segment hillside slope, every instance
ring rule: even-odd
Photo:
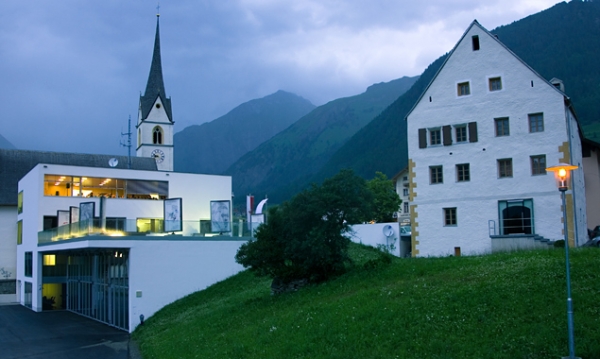
[[[276,189],[300,178],[312,175],[322,167],[331,156],[337,150],[354,134],[403,93],[410,88],[417,78],[404,77],[399,79],[370,86],[363,94],[335,100],[318,107],[288,128],[243,157],[231,166],[225,173],[233,176],[234,193],[253,193],[258,195],[269,194]]]
[[[176,171],[211,174],[220,174],[239,158],[276,134],[283,130],[314,109],[314,105],[307,100],[294,94],[283,91],[279,91],[268,96],[250,101],[238,106],[225,115],[207,123],[187,127],[174,135],[174,141],[176,152],[174,167]]]

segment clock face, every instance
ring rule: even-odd
[[[156,149],[151,152],[151,157],[155,159],[157,163],[160,163],[164,161],[165,155],[163,151],[159,149]]]

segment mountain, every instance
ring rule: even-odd
[[[571,99],[587,138],[600,142],[600,68],[597,63],[600,53],[600,2],[584,2],[575,0],[568,3],[560,3],[549,9],[491,31],[509,48],[547,80],[556,77],[564,81],[566,93]],[[377,170],[391,177],[406,166],[408,158],[406,140],[406,124],[404,118],[444,61],[446,55],[439,58],[426,69],[414,86],[342,146],[321,169],[317,174],[304,182],[296,184],[296,188],[302,188],[310,182],[318,182],[336,173],[343,168],[352,168],[358,174],[366,178],[372,178]]]
[[[176,171],[183,172],[214,174],[220,174],[239,158],[284,129],[315,108],[308,100],[294,94],[283,91],[279,91],[271,95],[244,103],[235,108],[225,115],[207,123],[187,127],[174,135],[174,143],[176,150],[174,166]]]
[[[266,194],[274,201],[279,201],[270,194],[293,182],[305,180],[318,171],[341,146],[359,130],[367,124],[378,114],[403,93],[410,88],[418,77],[404,77],[390,82],[372,85],[362,94],[332,101],[315,109],[292,125],[238,160],[225,173],[233,176],[234,193],[253,193],[259,196]]]
[[[0,148],[3,149],[15,149],[17,148],[4,137],[1,134],[0,136]]]

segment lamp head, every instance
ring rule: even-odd
[[[578,166],[562,163],[557,164],[559,165],[546,168],[546,171],[550,172],[554,172],[558,187],[559,191],[565,191],[569,188],[570,182],[570,177],[571,171],[578,168]]]

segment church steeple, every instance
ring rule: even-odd
[[[140,96],[140,102],[141,120],[146,119],[150,111],[153,107],[158,97],[159,97],[166,111],[169,121],[173,122],[171,107],[171,99],[167,98],[163,79],[162,70],[160,44],[160,40],[159,21],[160,15],[157,13],[157,21],[155,39],[152,61],[145,92],[143,96]]]
[[[173,171],[174,159],[174,147],[173,143],[174,131],[174,122],[172,116],[171,103],[171,99],[166,96],[165,88],[163,80],[160,47],[159,16],[157,13],[157,21],[155,39],[152,61],[145,92],[140,98],[137,128],[137,144],[136,153],[138,157],[150,157],[156,159],[157,169],[165,171]]]

